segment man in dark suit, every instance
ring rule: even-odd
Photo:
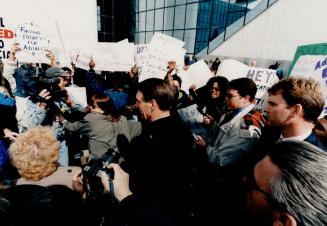
[[[275,137],[280,140],[299,140],[306,141],[326,151],[327,149],[318,137],[314,134],[312,130],[316,121],[321,113],[323,109],[325,101],[324,102],[324,97],[320,89],[319,83],[312,79],[300,78],[290,78],[279,81],[268,90],[269,94],[268,104],[265,110],[268,114],[270,119],[269,124],[278,128],[280,135]]]

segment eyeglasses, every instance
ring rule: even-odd
[[[267,192],[263,190],[257,185],[254,175],[254,171],[250,171],[253,173],[248,174],[250,175],[245,176],[244,180],[243,180],[246,190],[249,191],[255,190],[258,191],[266,196],[269,202],[271,202],[273,200],[271,195]]]
[[[233,95],[229,93],[228,92],[226,97],[229,99],[231,99],[235,97],[239,97],[241,95]]]

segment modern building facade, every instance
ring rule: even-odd
[[[98,41],[101,42],[117,42],[122,40],[128,38],[130,42],[134,42],[134,38],[135,26],[136,23],[135,18],[135,1],[125,0],[97,0],[97,19]]]
[[[160,32],[184,41],[185,45],[184,47],[189,54],[196,54],[206,47],[207,47],[209,42],[214,38],[228,26],[243,16],[247,10],[247,3],[250,1],[239,3],[229,0],[226,1],[222,0],[146,0],[135,0],[136,19],[135,42],[138,43],[148,43],[155,32]]]

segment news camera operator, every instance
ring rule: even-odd
[[[119,214],[120,225],[139,226],[176,226],[170,215],[168,215],[162,207],[158,198],[154,193],[134,193],[130,190],[129,181],[129,174],[124,171],[118,163],[111,163],[97,172],[97,175],[100,182],[102,191],[101,192],[102,196],[96,198],[101,199],[105,199],[106,195],[114,195],[116,209],[111,208],[111,200],[107,200],[100,208],[98,203],[93,207],[99,210],[93,212],[103,218],[103,225],[115,225],[117,219],[112,219],[113,211]],[[91,176],[85,174],[85,169],[83,169],[83,174],[81,171],[73,176],[73,189],[81,194],[85,194],[85,183],[91,183],[82,178]],[[93,200],[86,198],[87,205],[92,205]],[[108,174],[108,170],[113,172]]]
[[[79,112],[77,115],[81,115],[83,111],[82,107],[74,103],[72,99],[65,89],[67,84],[69,75],[63,69],[56,67],[51,67],[46,70],[44,77],[37,80],[34,88],[29,90],[30,96],[26,102],[27,107],[23,114],[20,124],[23,131],[38,125],[48,125],[55,129],[57,139],[60,143],[60,150],[59,163],[63,166],[67,166],[69,162],[68,153],[68,149],[66,145],[64,126],[58,121],[58,116],[62,114],[66,115],[66,118],[70,118],[74,113]]]

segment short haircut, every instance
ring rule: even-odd
[[[270,153],[268,154],[272,162],[279,167],[282,172],[281,176],[279,177],[271,183],[271,187],[272,191],[271,195],[279,211],[290,213],[296,220],[299,226],[310,225],[327,225],[327,178],[326,174],[327,170],[327,153],[323,151],[319,148],[309,143],[302,141],[284,141],[278,143],[271,147]]]
[[[246,78],[237,78],[239,79],[235,79],[229,82],[228,87],[228,89],[233,89],[237,90],[240,96],[245,97],[248,95],[250,97],[249,101],[251,102],[254,100],[257,90],[256,84],[255,83],[252,79]]]
[[[9,148],[9,153],[12,164],[16,167],[20,175],[24,178],[28,180],[38,181],[39,180],[50,175],[55,172],[58,166],[59,150],[59,143],[56,139],[53,130],[48,127],[37,126],[28,130],[24,133],[18,136],[14,143],[11,144]]]
[[[119,118],[119,113],[116,109],[111,98],[105,94],[96,94],[92,96],[91,100],[91,105],[92,107],[96,107],[96,106],[101,109],[104,113],[105,115],[109,115],[109,114],[114,117]]]
[[[174,80],[178,82],[180,87],[181,87],[182,81],[182,80],[177,74],[173,74],[172,76],[172,80]]]
[[[315,122],[321,113],[323,109],[325,102],[323,94],[322,94],[320,86],[318,82],[314,80],[301,77],[291,77],[289,78],[280,80],[279,82],[275,84],[268,90],[269,94],[278,95],[276,94],[281,94],[283,98],[289,106],[293,106],[297,104],[301,105],[303,109],[303,115],[306,120]]]
[[[158,105],[161,110],[170,110],[174,104],[174,94],[172,86],[167,82],[161,79],[155,78],[150,78],[141,82],[138,87],[138,91],[140,91],[143,95],[144,101],[148,102],[149,101],[153,99],[157,102]]]

